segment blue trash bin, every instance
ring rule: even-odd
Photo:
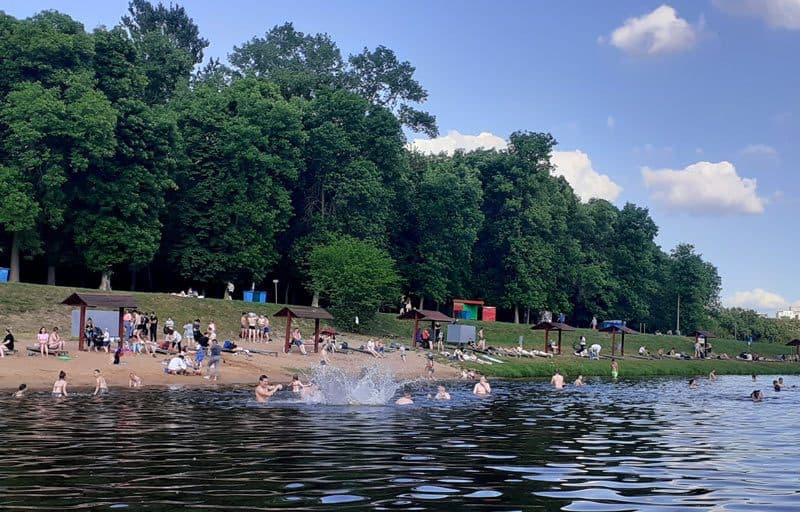
[[[256,292],[258,293],[258,302],[264,304],[262,303],[266,303],[267,299],[267,292],[265,291]]]
[[[8,282],[9,270],[8,268],[0,267],[0,282]]]
[[[254,293],[253,291],[244,291],[243,296],[243,298],[244,302],[252,302]]]

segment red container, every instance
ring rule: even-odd
[[[486,322],[492,322],[496,321],[496,307],[488,306],[483,306],[482,311],[482,320]]]

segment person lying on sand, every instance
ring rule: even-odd
[[[491,394],[491,387],[487,381],[485,376],[481,376],[479,382],[475,384],[473,390],[473,394],[480,396],[485,396]]]
[[[414,403],[411,397],[411,394],[409,390],[405,390],[403,396],[396,401],[396,405],[410,405]]]
[[[259,382],[255,389],[255,397],[256,401],[262,403],[267,402],[269,398],[273,396],[276,392],[282,390],[283,386],[280,384],[273,386],[269,386],[269,378],[265,375],[261,375],[259,378]]]

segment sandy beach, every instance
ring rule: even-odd
[[[112,365],[113,354],[98,352],[81,352],[77,350],[77,341],[68,342],[69,360],[60,359],[52,355],[44,358],[39,355],[29,356],[25,354],[24,345],[19,353],[0,358],[0,389],[13,390],[21,383],[26,383],[31,390],[46,390],[51,388],[60,370],[66,371],[70,390],[94,388],[93,369],[100,369],[111,387],[128,387],[128,373],[133,372],[141,378],[145,386],[157,386],[180,385],[190,387],[213,387],[217,385],[229,385],[256,384],[260,374],[267,374],[274,383],[289,383],[293,374],[309,376],[320,363],[320,356],[311,352],[306,356],[296,353],[273,355],[224,353],[220,379],[217,384],[198,376],[169,375],[164,373],[165,363],[171,356],[158,354],[155,358],[149,355],[137,355],[127,354],[121,358],[121,365]],[[391,352],[381,359],[355,351],[346,354],[338,353],[328,355],[329,364],[353,373],[373,365],[381,365],[391,370],[398,379],[426,378],[425,367],[427,351],[408,351],[406,361],[402,361],[399,352]],[[458,371],[451,366],[435,363],[435,379],[450,379],[458,376]],[[254,344],[242,343],[241,347],[265,350],[280,350],[280,342]]]

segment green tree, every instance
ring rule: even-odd
[[[314,248],[309,257],[308,288],[319,295],[329,307],[337,325],[353,330],[358,330],[373,320],[380,306],[395,299],[399,293],[399,279],[394,262],[386,250],[377,247],[369,242],[344,236],[340,237],[325,245]]]
[[[290,189],[296,181],[302,162],[301,153],[306,137],[302,130],[301,109],[296,103],[284,100],[275,86],[256,79],[240,79],[229,87],[219,88],[216,83],[199,83],[193,90],[176,99],[179,126],[187,157],[177,173],[178,190],[168,207],[172,236],[168,249],[170,259],[176,263],[178,272],[185,278],[205,282],[245,279],[260,282],[278,259],[276,238],[285,229],[292,214]]]
[[[691,244],[680,244],[670,252],[671,296],[680,300],[680,329],[686,332],[698,329],[703,329],[710,318],[719,308],[719,294],[721,287],[721,282],[716,267],[702,259],[701,255],[697,254]]]

